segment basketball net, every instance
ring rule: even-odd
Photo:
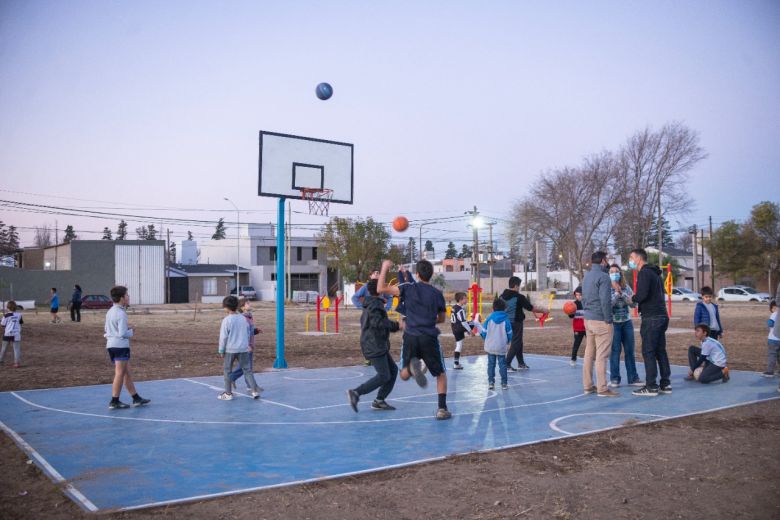
[[[333,194],[333,190],[326,188],[319,189],[313,188],[302,188],[301,190],[302,198],[308,201],[309,213],[313,215],[322,215],[327,216],[329,211],[329,207]]]

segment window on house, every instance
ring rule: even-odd
[[[317,260],[318,258],[318,249],[317,247],[313,247],[312,250],[312,258],[313,260]]]
[[[214,277],[209,278],[203,278],[203,296],[218,295],[217,284],[217,279],[218,278]]]
[[[271,248],[270,246],[270,259],[272,262],[277,260],[277,250],[276,246],[272,246]]]
[[[297,247],[296,255],[297,261],[302,261],[302,247]]]
[[[271,273],[271,281],[276,281],[277,277],[276,273],[274,272],[275,273]]]

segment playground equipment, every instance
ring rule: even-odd
[[[539,314],[535,312],[533,313],[536,321],[538,322],[540,328],[543,328],[545,323],[554,319],[550,314],[551,309],[553,300],[555,295],[553,292],[550,292],[547,297],[548,303],[548,308],[546,312]]]
[[[483,306],[482,295],[483,289],[475,283],[468,289],[467,314],[470,318],[472,320],[476,319],[476,315],[483,316]]]
[[[331,299],[327,296],[318,296],[316,303],[316,310],[306,313],[305,320],[305,331],[309,332],[309,326],[311,315],[316,315],[316,328],[317,332],[327,333],[327,319],[332,316],[335,328],[335,333],[339,333],[339,307],[344,297],[337,297],[331,309]]]

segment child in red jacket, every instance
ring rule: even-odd
[[[578,350],[586,334],[582,301],[582,289],[580,285],[574,290],[575,302],[577,310],[574,314],[570,314],[569,317],[572,318],[572,325],[574,333],[574,338],[571,355],[570,365],[574,367],[577,363]]]

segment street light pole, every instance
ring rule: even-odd
[[[237,229],[236,240],[237,242],[236,247],[237,251],[236,264],[236,298],[240,297],[239,269],[240,253],[240,215],[239,210],[236,204],[228,198],[224,196],[224,200],[230,203],[235,209],[237,213],[237,218],[236,223]]]

